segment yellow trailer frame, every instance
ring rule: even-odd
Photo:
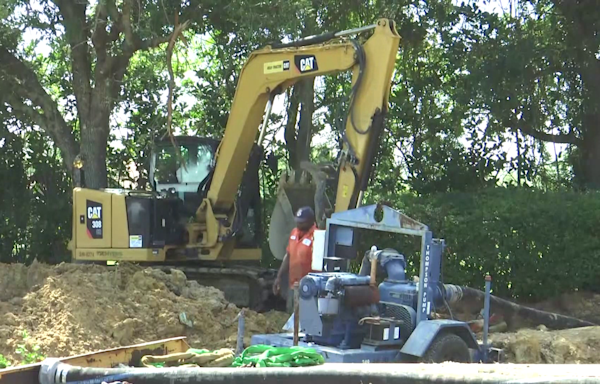
[[[116,348],[58,359],[62,362],[75,366],[102,368],[112,368],[122,364],[139,367],[143,356],[149,355],[160,356],[169,354],[186,352],[190,347],[185,340],[185,337],[176,337],[146,343]],[[35,384],[39,383],[39,374],[42,363],[37,363],[0,370],[0,384]]]

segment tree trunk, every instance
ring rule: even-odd
[[[95,189],[106,188],[108,184],[106,158],[107,160],[107,141],[109,133],[109,121],[110,111],[104,110],[96,110],[92,112],[90,121],[82,123],[81,132],[80,152],[84,160],[85,182],[86,188]]]
[[[600,112],[593,114],[584,115],[584,130],[585,134],[583,142],[579,147],[581,154],[580,168],[578,172],[576,169],[576,177],[580,179],[580,184],[587,188],[596,190],[600,190]]]
[[[293,88],[291,92],[289,106],[287,112],[287,120],[285,128],[284,136],[286,144],[286,148],[288,153],[289,163],[290,168],[294,169],[298,169],[297,164],[298,166],[297,153],[296,125],[298,118],[299,96],[300,94],[297,83]]]
[[[301,106],[297,139],[297,166],[299,166],[302,161],[308,161],[310,158],[310,145],[312,137],[312,120],[314,112],[314,86],[315,78],[302,80],[297,86],[300,86],[300,95],[299,95]]]

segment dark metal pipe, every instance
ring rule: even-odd
[[[400,259],[389,259],[384,266],[386,270],[388,276],[388,280],[398,282],[402,282],[406,281],[405,264],[404,260]]]
[[[374,131],[367,150],[367,154],[364,159],[362,159],[365,167],[360,180],[359,181],[359,191],[366,191],[367,188],[372,175],[375,156],[379,148],[379,144],[384,125],[385,113],[378,108],[372,118],[371,129]]]
[[[327,42],[337,37],[341,37],[355,34],[368,31],[376,28],[376,24],[372,24],[372,25],[335,32],[328,32],[323,34],[311,36],[287,43],[272,43],[271,47],[275,49],[284,48],[295,47],[299,47]]]
[[[338,288],[343,286],[343,287],[359,285],[365,285],[370,283],[370,276],[336,276],[328,279],[325,285],[325,291],[333,291]]]
[[[245,323],[245,309],[242,309],[239,314],[238,321],[237,341],[236,350],[236,355],[240,356],[244,349],[244,345]]]
[[[300,47],[304,46],[317,44],[326,42],[335,38],[335,32],[329,32],[320,35],[312,36],[302,39],[294,41],[287,43],[282,43],[280,42],[276,43],[272,43],[271,46],[274,49],[286,48],[295,47]]]
[[[491,280],[491,276],[487,275],[485,278],[485,288],[484,311],[484,318],[483,341],[483,352],[484,362],[488,362],[488,350],[489,352],[488,339],[489,324],[490,314],[490,302]]]
[[[296,346],[298,345],[299,337],[299,327],[300,329],[299,321],[300,317],[299,310],[300,312],[299,305],[300,298],[299,291],[299,282],[295,282],[293,288],[294,288],[293,292],[294,296],[294,320],[293,341],[293,345]]]

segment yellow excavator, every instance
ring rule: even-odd
[[[150,158],[149,179],[153,191],[114,189],[85,189],[85,164],[79,164],[82,183],[73,190],[72,259],[77,262],[129,261],[168,270],[174,268],[183,270],[190,279],[220,288],[228,300],[238,305],[261,310],[272,297],[271,289],[276,270],[261,267],[262,250],[261,203],[258,174],[263,155],[262,146],[274,97],[303,79],[352,70],[352,85],[341,150],[339,154],[333,179],[336,186],[335,212],[357,207],[367,186],[371,165],[377,149],[387,107],[400,39],[393,20],[381,19],[369,26],[315,36],[288,43],[272,44],[251,53],[241,72],[223,138],[219,140],[191,136],[168,138],[156,142]],[[314,207],[320,224],[332,209],[324,195],[325,171],[312,163],[304,163],[299,175],[288,171],[282,176],[268,234],[270,250],[277,259],[283,258],[289,234],[294,225],[293,214],[298,207],[308,205]],[[349,37],[365,32],[373,32],[363,45]]]

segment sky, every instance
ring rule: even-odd
[[[111,118],[114,127],[113,132],[118,139],[110,144],[116,148],[122,148],[120,140],[126,137],[131,132],[125,125],[128,119],[125,111],[116,109]],[[477,0],[479,7],[490,12],[504,13],[509,11],[511,0]],[[314,136],[312,140],[312,145],[315,146],[326,143],[330,140],[331,130],[326,129],[320,134]],[[276,97],[272,112],[285,115],[285,97],[283,94]],[[189,70],[181,77],[175,81],[179,85],[184,78],[192,79],[196,82],[200,82],[193,70]],[[42,42],[37,46],[36,51],[41,54],[47,56],[50,52],[50,48],[47,43]],[[516,157],[516,147],[514,143],[506,143],[504,148],[511,157]],[[555,151],[560,151],[566,147],[565,145],[554,145],[548,142],[547,147],[551,154]],[[38,37],[33,31],[27,31],[24,35],[25,44]],[[194,102],[193,97],[187,95],[179,98],[179,100],[191,106]],[[283,141],[283,129],[275,132],[275,139],[278,141]],[[193,49],[182,54],[193,60]],[[167,96],[166,90],[162,95],[162,99],[166,106]],[[29,3],[33,7],[39,7],[39,3],[34,0]],[[273,135],[268,135],[265,139],[267,143],[273,140]],[[396,156],[399,163],[401,156],[399,152],[395,154]],[[468,145],[466,138],[462,140],[463,144]],[[455,3],[460,4],[463,0],[454,0]],[[317,79],[316,86],[319,87],[320,79]],[[177,134],[178,129],[174,126],[174,130]]]

